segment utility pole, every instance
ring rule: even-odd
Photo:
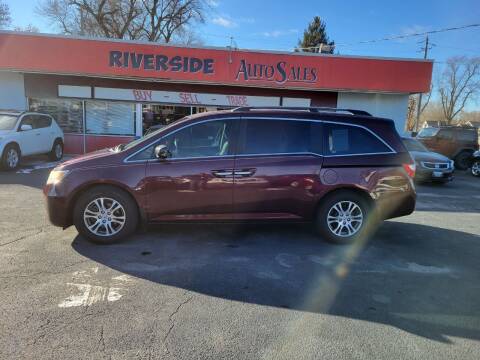
[[[422,100],[423,93],[420,93],[419,96],[417,107],[416,121],[415,124],[415,133],[418,133],[419,124],[420,120],[420,116]],[[429,41],[428,34],[425,39],[425,45],[423,49],[424,51],[424,59],[428,59],[427,58],[429,47]]]

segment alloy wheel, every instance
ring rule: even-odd
[[[474,176],[480,176],[480,161],[475,161],[472,166],[471,171]]]
[[[59,143],[58,142],[55,146],[55,155],[57,159],[61,159],[63,154],[63,152],[62,145]]]
[[[18,164],[19,160],[19,156],[17,150],[13,148],[10,148],[7,153],[7,154],[6,158],[8,167],[12,169],[16,168],[16,167]]]
[[[126,213],[124,207],[117,201],[113,199],[104,197],[99,197],[90,202],[85,208],[83,216],[85,225],[89,231],[95,235],[107,237],[112,236],[121,231],[125,224],[126,220]]]
[[[327,223],[330,231],[337,236],[344,237],[349,237],[355,235],[360,229],[364,221],[363,213],[359,205],[351,201],[339,201],[332,206],[328,212],[327,217]]]

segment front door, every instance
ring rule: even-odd
[[[36,115],[27,115],[29,114],[23,116],[18,127],[17,140],[20,146],[21,151],[23,155],[29,155],[36,154],[41,152],[41,136],[40,131],[37,127]],[[21,130],[22,125],[30,125],[32,129],[28,130]]]
[[[313,122],[297,120],[265,119],[243,119],[240,140],[235,165],[234,210],[236,214],[236,219],[302,219],[311,215],[315,204],[316,195],[319,190],[319,175],[322,164],[322,125],[317,122]]]
[[[233,183],[235,128],[239,122],[232,119],[213,120],[186,126],[163,137],[156,145],[166,145],[171,153],[171,157],[165,160],[152,159],[148,162],[146,170],[146,209],[150,221],[155,222],[185,220],[219,220],[232,218],[233,208]]]
[[[51,124],[52,120],[49,116],[43,115],[36,115],[36,131],[41,135],[36,135],[39,139],[38,138],[39,144],[39,152],[43,153],[47,153],[51,151],[53,146],[54,137],[54,133]]]

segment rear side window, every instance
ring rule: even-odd
[[[453,138],[453,131],[450,129],[442,129],[438,132],[437,136],[439,139],[452,140]]]
[[[345,155],[366,154],[392,152],[393,151],[378,138],[370,132],[360,127],[346,125],[332,124],[325,124],[324,127],[325,155]]]
[[[255,119],[244,119],[244,125],[243,141],[239,149],[239,154],[249,155],[303,153],[311,153],[322,154],[322,135],[321,137],[322,126],[320,123],[297,120],[285,120]]]
[[[461,141],[469,141],[473,142],[477,140],[477,135],[476,131],[458,131],[457,134],[457,139]]]
[[[50,127],[51,123],[51,118],[47,116],[43,115],[37,115],[36,118],[36,128],[41,128]]]

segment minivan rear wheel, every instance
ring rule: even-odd
[[[89,240],[96,243],[103,244],[108,244],[116,242],[130,236],[136,229],[138,222],[138,211],[135,202],[128,194],[121,190],[110,186],[99,186],[89,190],[80,196],[74,206],[73,220],[78,232]]]
[[[323,238],[332,243],[341,244],[347,244],[363,240],[369,235],[371,220],[371,206],[365,198],[353,191],[349,191],[345,190],[334,193],[323,200],[317,212],[316,223],[316,227],[319,234]]]

